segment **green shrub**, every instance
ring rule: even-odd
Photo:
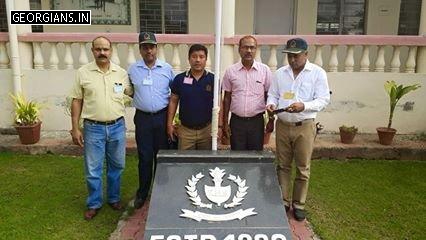
[[[23,95],[21,94],[16,94],[18,95],[9,94],[12,99],[14,105],[15,111],[15,122],[17,125],[26,126],[33,125],[39,122],[40,121],[39,116],[40,118],[40,107],[41,107],[37,102],[33,101],[27,101]]]
[[[342,131],[354,133],[357,133],[358,132],[358,128],[354,127],[356,126],[351,126],[349,127],[345,125],[343,125],[339,127],[339,130]]]

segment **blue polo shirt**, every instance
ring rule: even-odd
[[[145,112],[156,112],[168,106],[170,95],[170,89],[169,87],[174,77],[174,74],[170,65],[163,61],[157,59],[154,66],[152,68],[148,68],[144,61],[140,60],[130,66],[128,70],[128,74],[134,88],[133,106]]]
[[[212,117],[214,82],[214,74],[206,71],[198,81],[187,71],[176,76],[171,85],[171,92],[179,96],[179,117],[183,125],[189,127],[204,125],[211,121]]]

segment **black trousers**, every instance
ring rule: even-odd
[[[147,197],[151,186],[152,180],[155,174],[157,158],[156,160],[157,153],[161,149],[168,149],[168,140],[166,131],[167,111],[163,111],[156,114],[147,114],[137,110],[134,117],[135,129],[135,135],[137,146],[139,162],[138,166],[139,176],[139,187],[137,191],[137,198],[144,199]]]
[[[231,115],[230,123],[231,135],[231,150],[263,150],[264,126],[264,122],[263,113],[259,113],[258,115],[251,117],[241,117],[234,114]]]

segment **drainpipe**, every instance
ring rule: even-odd
[[[10,54],[12,72],[13,80],[13,86],[14,94],[17,94],[22,92],[21,81],[22,76],[21,71],[20,59],[19,54],[18,41],[17,34],[16,25],[11,25],[11,17],[10,10],[14,10],[14,1],[12,0],[6,0],[6,7],[8,24],[9,36]]]

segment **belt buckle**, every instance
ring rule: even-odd
[[[295,126],[301,126],[302,125],[302,121],[298,122],[297,123],[296,121]]]

